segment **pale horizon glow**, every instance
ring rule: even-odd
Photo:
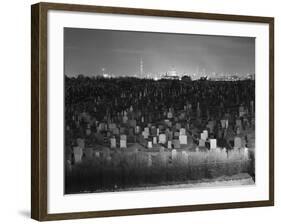
[[[142,60],[143,73],[155,75],[165,74],[174,69],[179,75],[200,76],[207,75],[211,76],[236,75],[240,77],[255,73],[255,38],[251,37],[220,36],[204,35],[162,33],[93,29],[69,28],[64,28],[64,52],[65,74],[69,77],[74,77],[80,74],[91,77],[106,73],[114,77],[123,76],[138,76],[141,72],[141,62]]]

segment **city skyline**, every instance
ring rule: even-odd
[[[103,30],[74,28],[64,28],[64,51],[65,75],[72,77],[82,74],[89,77],[100,75],[102,71],[117,76],[130,76],[142,74],[164,74],[172,69],[176,69],[177,73],[189,75],[197,74],[235,74],[241,77],[246,75],[255,73],[255,38],[249,37],[236,37],[183,34],[158,33],[127,31]]]

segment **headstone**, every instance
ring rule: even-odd
[[[244,116],[245,112],[244,108],[245,107],[241,106],[239,108],[239,115],[240,117]]]
[[[125,128],[124,127],[120,127],[120,134],[124,134],[125,132]]]
[[[244,149],[244,159],[247,159],[245,160],[249,159],[249,154],[248,149],[246,146]]]
[[[91,129],[89,128],[86,129],[86,134],[87,136],[91,135]]]
[[[109,155],[107,156],[105,157],[107,158],[105,158],[107,162],[111,162],[112,157]]]
[[[208,129],[209,127],[210,133],[213,133],[214,129],[215,123],[214,121],[209,121],[207,127]]]
[[[165,144],[166,142],[166,135],[164,134],[160,134],[159,137],[159,143]]]
[[[132,127],[136,127],[136,120],[130,120],[129,123],[130,126]]]
[[[127,148],[127,143],[126,145],[127,141],[125,140],[120,140],[120,148]]]
[[[127,115],[124,115],[123,118],[123,123],[127,123],[128,122],[128,118]]]
[[[148,133],[144,131],[143,130],[142,134],[144,138],[144,139],[148,139]]]
[[[160,129],[158,128],[157,128],[157,135],[158,137],[160,133]]]
[[[240,137],[235,137],[234,140],[234,148],[240,149],[242,146],[242,142]]]
[[[144,130],[149,136],[149,127],[145,127]]]
[[[75,163],[79,163],[82,162],[83,150],[80,146],[75,146],[74,148],[73,146],[74,159]]]
[[[241,132],[240,127],[237,127],[236,132],[237,135],[240,135]]]
[[[186,151],[182,151],[182,155],[185,156],[187,156],[188,155]]]
[[[222,128],[226,128],[226,120],[222,119],[224,120],[221,120],[221,126]]]
[[[120,140],[127,140],[127,136],[125,135],[120,135]]]
[[[157,144],[157,137],[153,137],[153,144]]]
[[[110,149],[108,148],[104,148],[102,154],[103,152],[103,156],[105,159],[106,156],[110,155]]]
[[[110,141],[110,147],[112,148],[116,148],[116,139],[115,138],[111,138]]]
[[[182,158],[187,164],[188,160],[188,153],[186,151],[182,151]]]
[[[174,149],[172,151],[172,160],[175,160],[177,156],[177,151],[178,150]]]
[[[180,135],[186,135],[186,129],[185,128],[181,128],[180,131]]]
[[[179,130],[181,129],[181,124],[180,123],[176,123],[176,129]]]
[[[100,152],[99,151],[95,151],[94,156],[95,154],[95,157],[99,158],[100,156]]]
[[[153,136],[157,136],[157,131],[156,127],[153,126],[151,129],[151,135]]]
[[[208,131],[207,130],[203,130],[203,134],[205,135],[205,139],[208,139]]]
[[[205,134],[203,133],[200,134],[200,139],[207,141],[205,140],[207,139]]]
[[[107,137],[109,138],[111,135],[110,131],[107,132]]]
[[[174,132],[174,137],[178,138],[180,135],[180,133],[178,132]]]
[[[150,141],[148,141],[148,148],[152,148],[152,142]]]
[[[170,125],[171,121],[169,119],[165,119],[164,121],[166,125],[170,127]]]
[[[200,139],[199,142],[199,147],[205,147],[205,140],[204,139]]]
[[[99,131],[104,131],[105,129],[105,124],[103,123],[99,123],[98,130]]]
[[[217,140],[215,139],[210,139],[210,149],[216,149],[217,147]]]
[[[172,122],[170,120],[168,123],[167,121],[167,126],[170,127],[172,127]]]
[[[136,126],[135,129],[135,133],[138,134],[140,133],[140,126]]]
[[[241,127],[242,125],[242,123],[240,119],[237,119],[236,121],[236,125],[237,127]]]
[[[119,135],[120,131],[119,133],[119,128],[114,128],[113,131],[114,136],[115,135]]]
[[[168,146],[168,149],[172,149],[172,141],[170,139],[168,142],[167,148]]]
[[[168,140],[172,140],[173,138],[173,132],[168,129],[166,129],[165,132],[167,139]]]
[[[185,113],[181,113],[179,116],[179,120],[181,120],[181,121],[185,119]]]
[[[174,138],[173,143],[175,149],[180,149],[180,140],[176,139],[175,140]]]
[[[171,119],[172,117],[173,119],[173,115],[171,111],[170,110],[167,114],[167,118]]]
[[[187,135],[181,135],[180,134],[179,139],[181,145],[186,145],[187,143]]]
[[[78,138],[77,141],[77,145],[81,147],[83,150],[85,147],[85,140],[81,138]]]
[[[109,130],[112,131],[116,128],[116,124],[114,123],[110,123],[109,126]]]
[[[66,127],[67,132],[68,131],[70,131],[70,126],[68,124]]]

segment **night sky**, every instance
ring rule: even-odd
[[[188,74],[188,75],[204,73],[204,71],[208,74],[217,73],[245,75],[248,73],[255,74],[255,39],[250,37],[234,37],[218,36],[196,35],[159,33],[143,32],[121,31],[74,28],[64,28],[64,53],[65,75],[70,76],[76,76],[80,74],[91,76],[97,75],[102,73],[102,67],[108,73],[116,76],[123,75],[132,76],[130,75],[140,74],[140,60],[142,59],[144,73],[163,74],[174,68],[180,74]]]

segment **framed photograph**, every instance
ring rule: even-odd
[[[274,18],[266,17],[214,14],[189,12],[48,3],[32,4],[32,47],[31,51],[32,63],[32,174],[32,218],[42,221],[51,220],[177,212],[232,208],[274,206]]]

